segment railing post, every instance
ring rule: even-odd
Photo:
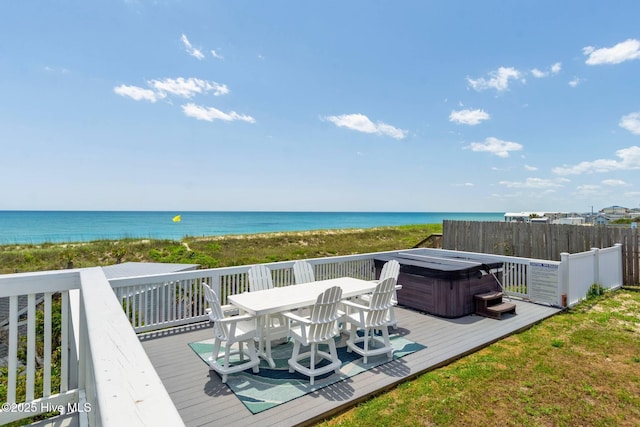
[[[36,294],[30,293],[27,298],[28,298],[27,307],[28,305],[27,316],[27,361],[26,392],[26,401],[33,401],[35,394],[35,369],[36,347],[36,304],[35,300]]]
[[[74,289],[69,291],[68,290],[69,298],[69,343],[68,347],[69,366],[69,386],[73,389],[78,389],[80,340],[79,340],[81,328],[80,311],[80,289]]]
[[[17,364],[18,329],[17,325],[18,321],[18,296],[13,295],[9,299],[9,338],[8,361],[7,403],[16,403]]]
[[[623,270],[622,251],[622,246],[624,246],[620,243],[617,243],[613,245],[615,246],[618,257],[619,262],[617,263],[618,267],[618,278],[617,276],[619,286],[623,286],[624,284]]]

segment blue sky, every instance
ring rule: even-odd
[[[0,209],[143,210],[480,211],[590,211],[613,205],[640,208],[640,1],[321,1],[40,1],[3,2],[0,14]]]

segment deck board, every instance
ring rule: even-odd
[[[328,417],[410,378],[448,363],[513,333],[517,332],[557,313],[560,309],[519,301],[513,301],[517,306],[517,314],[504,314],[502,321],[473,315],[455,319],[445,319],[398,307],[396,313],[399,328],[393,333],[400,333],[408,339],[426,345],[425,349],[390,362],[292,401],[254,415],[240,402],[215,372],[209,372],[208,368],[187,345],[191,343],[212,338],[212,330],[208,323],[141,335],[140,339],[150,359],[157,371],[186,425],[191,426],[244,426],[256,423],[262,426],[287,426],[311,424]]]

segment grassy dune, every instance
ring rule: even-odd
[[[313,231],[206,237],[188,237],[178,241],[167,240],[125,239],[116,241],[106,240],[78,243],[27,245],[0,245],[0,274],[98,266],[103,266],[127,261],[185,263],[199,264],[204,268],[209,268],[298,259],[352,254],[410,248],[431,234],[442,232],[442,224],[431,224],[363,229],[325,230]]]

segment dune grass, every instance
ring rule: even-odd
[[[101,266],[130,261],[141,262],[159,262],[199,264],[204,268],[210,268],[318,257],[344,255],[410,248],[431,234],[442,232],[442,224],[429,224],[392,227],[381,227],[365,229],[323,230],[314,231],[203,237],[187,237],[179,241],[139,239],[105,240],[77,243],[49,243],[37,245],[0,245],[0,274],[35,271]]]

